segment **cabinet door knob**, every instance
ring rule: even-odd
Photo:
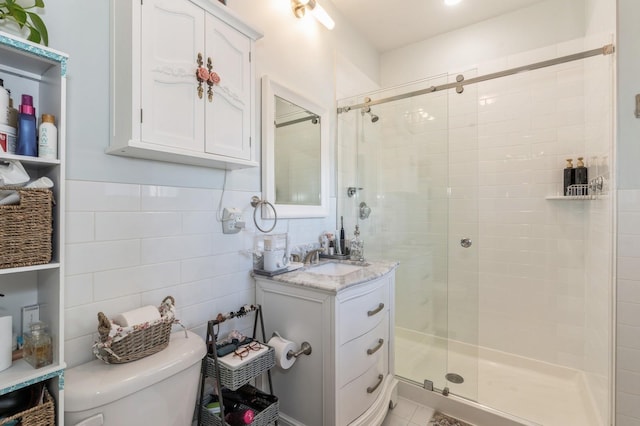
[[[376,309],[368,311],[367,314],[370,317],[375,315],[384,309],[384,303],[380,303]]]
[[[378,341],[378,344],[373,348],[367,349],[367,354],[370,355],[371,355],[378,351],[382,347],[384,343],[384,339],[380,338]]]

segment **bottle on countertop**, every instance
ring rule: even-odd
[[[57,143],[57,129],[55,125],[55,116],[48,114],[42,114],[41,124],[39,128],[38,147],[38,157],[48,159],[57,159],[58,154]]]
[[[364,261],[363,245],[364,246],[363,241],[359,237],[360,233],[359,229],[359,225],[355,225],[354,238],[351,239],[350,244],[350,260]]]
[[[345,232],[343,222],[343,216],[341,216],[341,220],[340,237],[339,243],[340,245],[340,254],[346,255],[345,238]]]
[[[575,184],[575,170],[573,167],[572,159],[566,159],[567,163],[564,169],[564,190],[563,195],[568,196],[568,186]]]
[[[35,108],[33,106],[33,100],[32,96],[23,94],[18,117],[18,122],[16,148],[16,154],[36,157],[38,148],[36,135],[37,133],[35,112]]]

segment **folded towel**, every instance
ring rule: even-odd
[[[148,322],[152,322],[160,319],[160,313],[157,307],[151,305],[147,305],[133,310],[116,315],[112,318],[112,322],[122,327],[127,327]]]

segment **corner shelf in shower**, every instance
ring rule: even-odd
[[[572,201],[593,200],[597,198],[593,195],[583,195],[581,196],[548,196],[544,198],[547,200],[553,200]]]

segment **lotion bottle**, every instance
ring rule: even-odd
[[[38,157],[48,159],[57,159],[57,129],[55,125],[55,116],[48,114],[42,114],[41,124],[39,128],[38,147]]]

